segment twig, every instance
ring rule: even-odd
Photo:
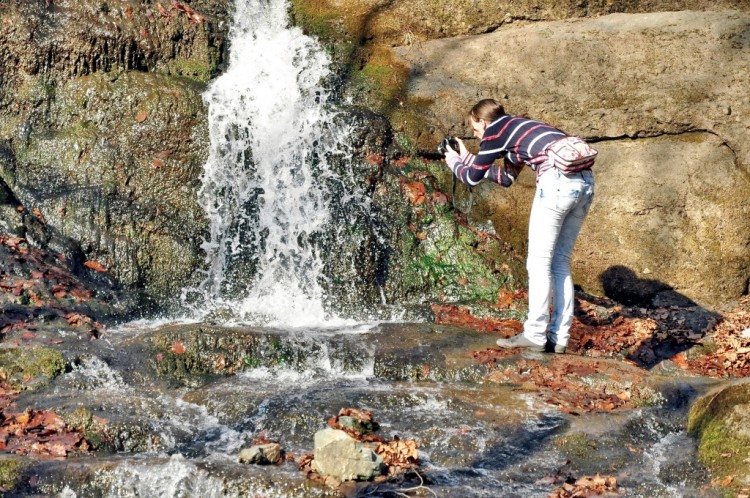
[[[398,496],[407,498],[411,498],[404,493],[412,491],[416,491],[422,489],[423,489],[430,493],[433,497],[437,498],[437,494],[432,490],[424,485],[424,481],[422,477],[417,471],[413,472],[416,474],[420,481],[420,485],[415,487],[407,488],[402,488],[394,490],[394,493]]]

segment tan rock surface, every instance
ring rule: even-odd
[[[683,11],[646,14],[616,14],[594,18],[508,26],[490,34],[437,40],[394,49],[411,70],[410,97],[429,100],[425,115],[435,129],[467,136],[462,124],[464,111],[480,97],[502,98],[508,112],[542,119],[595,142],[601,153],[597,167],[597,199],[576,251],[574,264],[576,281],[592,292],[602,291],[600,277],[608,268],[625,266],[642,281],[659,281],[700,304],[712,306],[737,297],[747,290],[750,264],[750,209],[746,201],[750,191],[750,46],[750,14],[736,11],[710,12]],[[533,176],[526,174],[521,185],[504,192],[483,187],[475,217],[490,216],[500,234],[520,245],[525,244],[528,209],[533,193]]]

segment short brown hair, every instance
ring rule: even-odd
[[[481,119],[489,123],[494,121],[505,114],[504,107],[494,99],[482,99],[473,106],[466,116],[466,122],[467,126],[470,126],[470,120],[478,121]]]

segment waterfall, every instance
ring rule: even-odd
[[[220,311],[231,314],[230,321],[290,326],[313,325],[333,322],[337,318],[326,313],[323,306],[324,297],[319,282],[322,265],[315,239],[331,220],[329,193],[324,190],[325,179],[333,175],[326,163],[326,153],[340,147],[344,133],[331,128],[333,113],[327,105],[328,93],[321,83],[328,74],[329,58],[316,41],[297,28],[288,26],[286,0],[238,0],[230,33],[230,58],[227,70],[213,82],[204,94],[208,110],[211,145],[198,197],[210,221],[210,236],[202,246],[207,256],[207,271],[200,286],[185,292],[184,296],[199,316]]]

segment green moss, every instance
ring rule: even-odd
[[[20,483],[23,471],[29,466],[25,461],[15,457],[4,457],[0,459],[0,489],[8,491],[15,489]]]
[[[407,97],[406,86],[408,82],[409,74],[408,67],[396,60],[390,48],[377,46],[368,49],[368,53],[365,57],[366,62],[359,68],[352,71],[349,91],[364,101],[370,108],[387,116],[392,119],[395,112],[405,106]]]
[[[215,69],[213,65],[207,61],[196,59],[189,59],[185,60],[174,60],[166,64],[167,74],[185,77],[203,84],[207,84],[212,77]]]
[[[45,384],[65,371],[65,361],[61,353],[53,349],[39,348],[36,349],[11,349],[0,352],[0,378],[6,379],[13,387],[21,389],[31,389]]]
[[[723,388],[698,400],[690,410],[688,421],[688,432],[699,438],[698,454],[702,463],[709,467],[715,477],[722,479],[728,476],[733,476],[732,482],[728,489],[733,490],[746,484],[750,476],[750,471],[746,463],[750,457],[750,431],[746,430],[750,407],[750,384],[740,384]]]
[[[302,28],[305,33],[319,39],[327,49],[335,62],[349,63],[363,36],[363,25],[366,12],[360,8],[343,8],[333,5],[325,0],[292,0],[290,7],[290,12],[294,23]]]
[[[597,441],[587,434],[581,433],[574,433],[561,436],[555,439],[553,444],[567,457],[585,460],[591,459],[595,455],[594,451],[597,450]]]
[[[95,419],[91,410],[85,407],[79,407],[70,414],[64,417],[67,426],[72,429],[76,429],[81,431],[88,442],[94,450],[101,449],[107,443],[108,439],[105,435],[106,428]]]

